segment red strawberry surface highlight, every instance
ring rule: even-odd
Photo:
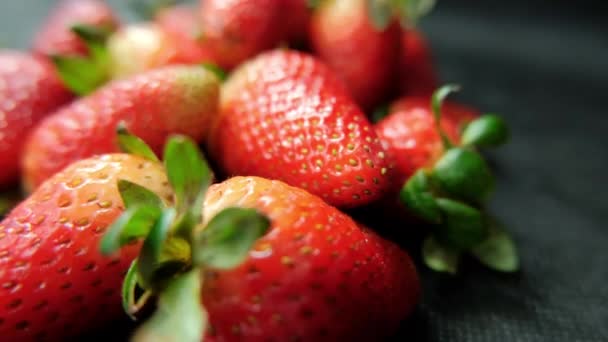
[[[45,55],[83,55],[87,54],[87,49],[85,44],[71,31],[71,27],[76,24],[93,26],[109,30],[115,29],[119,25],[118,20],[109,6],[103,0],[61,0],[53,9],[39,29],[35,37],[32,48],[36,52]]]
[[[120,286],[122,277],[137,252],[136,246],[129,246],[112,258],[103,258],[98,250],[99,241],[106,229],[120,214],[124,207],[116,185],[118,179],[125,179],[148,188],[164,199],[171,195],[162,165],[139,157],[123,154],[115,154],[96,157],[75,163],[45,182],[27,199],[12,211],[0,224],[0,281],[2,293],[0,297],[0,333],[3,341],[64,340],[120,317]]]
[[[344,81],[355,101],[366,110],[372,109],[390,97],[398,76],[399,56],[399,28],[396,22],[383,30],[374,27],[369,16],[365,0],[332,0],[322,2],[315,11],[312,19],[310,37],[314,52],[331,67]]]
[[[361,205],[379,198],[388,186],[388,167],[383,149],[371,125],[363,113],[350,98],[342,83],[328,67],[312,56],[298,52],[278,50],[265,53],[239,67],[224,84],[220,114],[210,135],[209,145],[214,157],[228,175],[253,175],[282,180],[291,185],[301,187],[337,206],[350,207]]]
[[[172,133],[182,133],[200,141],[207,133],[211,119],[216,113],[219,91],[217,78],[210,72],[198,66],[173,66],[154,70],[108,84],[94,93],[77,101],[53,114],[41,123],[30,136],[25,151],[23,167],[26,186],[32,189],[73,161],[98,154],[118,151],[115,136],[115,131],[119,123],[124,123],[128,129],[136,133],[150,145],[155,152],[159,152],[163,145],[167,136]]]
[[[17,181],[19,174],[19,162],[21,155],[24,137],[38,121],[51,112],[71,99],[71,95],[61,83],[51,64],[44,59],[20,52],[3,49],[0,53],[0,187],[8,186]]]

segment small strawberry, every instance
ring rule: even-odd
[[[453,86],[446,86],[439,89],[429,101],[425,98],[408,98],[397,103],[388,116],[376,124],[375,129],[385,148],[394,170],[393,176],[397,187],[401,188],[399,198],[409,211],[433,225],[432,236],[426,240],[423,250],[425,262],[432,268],[439,271],[456,272],[460,254],[471,253],[488,266],[501,271],[513,271],[518,268],[514,245],[504,231],[498,229],[481,208],[493,189],[494,179],[489,167],[476,148],[498,146],[506,141],[508,134],[506,125],[498,116],[489,114],[477,117],[477,111],[452,103],[443,103],[444,98],[457,88]]]
[[[61,83],[54,70],[52,65],[42,58],[21,52],[6,50],[1,50],[0,55],[0,188],[7,187],[18,180],[19,170],[19,163],[23,142],[23,137],[31,130],[34,125],[46,115],[71,99],[71,95]]]
[[[114,30],[119,24],[117,18],[110,7],[103,0],[61,0],[51,12],[39,30],[34,40],[32,49],[36,52],[45,55],[85,55],[88,51],[86,45],[70,29],[75,25],[83,25],[95,27],[107,31]]]
[[[176,189],[184,188],[182,199],[191,207],[160,208],[157,220],[143,225],[130,217],[149,206],[133,204],[132,214],[126,214],[112,226],[102,244],[102,249],[109,254],[120,247],[123,236],[138,236],[145,239],[139,256],[125,280],[124,301],[130,315],[138,311],[150,294],[159,295],[158,310],[134,335],[134,341],[200,341],[205,337],[215,341],[259,341],[276,340],[327,341],[376,340],[394,333],[402,319],[411,312],[419,297],[420,287],[415,269],[407,254],[391,243],[360,226],[350,218],[314,195],[281,182],[255,177],[236,177],[208,188],[203,207],[199,201],[209,178],[207,168],[202,161],[196,162],[194,145],[187,148],[175,146],[166,150],[180,150],[182,155],[190,155],[190,167],[182,169],[167,168],[168,177]],[[135,298],[135,289],[138,284],[146,295],[142,299]]]
[[[284,181],[290,185],[302,187],[326,200],[331,204],[342,207],[354,207],[370,202],[380,197],[388,186],[388,170],[383,149],[371,125],[361,111],[351,100],[341,82],[326,65],[310,55],[282,49],[264,53],[245,63],[234,71],[223,87],[220,113],[210,134],[209,145],[215,159],[228,175],[255,175]]]
[[[398,76],[399,54],[399,28],[396,21],[382,28],[376,27],[368,14],[368,9],[365,0],[323,0],[313,14],[310,37],[314,51],[323,60],[344,80],[351,94],[358,104],[365,109],[370,109],[389,98]]]
[[[431,95],[438,86],[438,80],[429,44],[421,31],[414,29],[404,29],[401,38],[402,50],[400,70],[401,93],[408,96],[419,95]]]
[[[231,69],[247,59],[256,55],[264,50],[275,47],[285,38],[286,26],[284,18],[286,16],[285,9],[285,0],[201,0],[202,24],[202,36],[203,42],[210,53],[213,62],[226,69]]]
[[[75,102],[56,112],[41,122],[29,137],[24,153],[23,167],[26,186],[32,189],[73,161],[98,154],[118,151],[114,133],[118,124],[122,122],[128,129],[141,136],[157,153],[170,133],[182,133],[201,141],[206,136],[211,120],[217,110],[219,88],[218,79],[210,72],[199,66],[169,66],[110,83],[94,93]]]
[[[120,315],[120,279],[139,250],[134,246],[127,247],[112,259],[104,258],[99,252],[97,246],[107,228],[123,212],[124,204],[116,184],[119,179],[124,181],[122,186],[136,183],[153,191],[161,198],[172,198],[162,164],[127,154],[110,154],[91,158],[74,163],[45,182],[0,223],[0,281],[2,293],[0,297],[0,333],[3,341],[51,341],[65,340],[115,319]]]

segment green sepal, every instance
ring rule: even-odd
[[[437,182],[443,190],[457,197],[473,203],[481,203],[490,195],[494,188],[494,178],[489,167],[481,155],[475,151],[464,148],[452,148],[446,152],[435,164],[432,172],[432,176]]]
[[[124,123],[120,122],[116,129],[117,138],[117,142],[119,147],[123,152],[139,156],[146,159],[153,161],[160,162],[156,155],[145,141],[135,135],[131,134],[126,127]]]
[[[499,116],[492,114],[486,114],[469,123],[463,132],[461,140],[463,145],[469,146],[494,147],[504,144],[508,141],[510,135],[508,127],[505,121]]]
[[[107,255],[115,253],[123,246],[137,239],[146,237],[155,223],[161,215],[161,209],[156,206],[138,206],[129,208],[121,214],[121,215],[109,228],[102,238],[100,244],[100,250],[102,254]]]
[[[454,145],[450,140],[445,132],[441,126],[441,108],[444,101],[447,96],[452,93],[460,90],[460,85],[448,84],[437,89],[433,94],[431,98],[431,107],[433,112],[435,123],[436,128],[442,140],[443,145],[446,150],[452,147]]]
[[[306,4],[307,4],[308,9],[313,10],[315,10],[319,7],[323,0],[307,0]]]
[[[435,227],[435,232],[436,238],[444,244],[459,250],[466,250],[478,244],[486,238],[487,232],[483,215],[479,210],[468,205],[457,201],[445,198],[437,198],[436,203],[443,215],[443,222]]]
[[[110,57],[106,47],[106,40],[113,31],[109,28],[76,24],[71,27],[71,31],[81,39],[85,44],[88,50],[88,56],[66,55],[59,55],[51,56],[60,77],[66,86],[76,94],[82,96],[87,95],[109,80]]]
[[[418,170],[406,183],[400,191],[400,200],[411,212],[430,223],[437,224],[441,222],[442,218],[439,208],[435,202],[435,198],[432,192],[431,181],[425,170]]]
[[[227,72],[217,65],[217,64],[209,62],[206,62],[201,64],[202,67],[211,72],[222,82],[226,80],[227,78]]]
[[[390,114],[390,105],[386,104],[376,108],[373,112],[371,116],[371,119],[372,123],[377,123],[386,117]]]
[[[137,260],[133,260],[126,274],[123,282],[121,291],[122,297],[122,305],[123,309],[132,320],[136,320],[135,314],[140,311],[151,297],[151,291],[146,291],[138,298],[136,298],[136,290],[138,286],[137,269]]]
[[[152,288],[152,286],[156,286],[155,281],[157,273],[162,266],[163,253],[166,243],[169,238],[170,234],[176,215],[176,211],[172,208],[168,208],[163,211],[156,221],[143,243],[138,259],[138,270],[139,278],[143,287],[148,288]]]
[[[451,274],[455,274],[457,273],[461,255],[460,252],[452,248],[444,246],[438,242],[435,238],[431,236],[424,241],[422,249],[422,255],[425,265],[434,271],[443,272]]]
[[[195,265],[204,266],[215,269],[230,269],[236,267],[246,259],[251,248],[256,241],[267,232],[270,226],[270,220],[255,209],[231,207],[223,210],[212,218],[205,228],[196,237],[196,244],[193,250],[193,261]]]
[[[207,328],[208,316],[201,303],[202,280],[201,271],[196,268],[186,273],[179,275],[170,281],[164,291],[159,294],[156,311],[149,320],[145,323],[136,331],[132,341],[137,342],[162,341],[199,342],[203,340],[204,335]]]
[[[395,12],[391,2],[383,0],[366,0],[368,16],[374,28],[379,31],[382,31],[388,28],[394,17]]]
[[[212,172],[206,161],[200,152],[196,144],[190,139],[184,136],[175,136],[170,138],[165,147],[164,156],[165,167],[170,184],[175,192],[177,203],[177,213],[187,222],[179,225],[177,233],[187,239],[190,239],[192,230],[197,223],[201,222],[202,206],[207,189],[211,183],[213,178]]]
[[[489,233],[486,239],[471,249],[471,254],[478,260],[491,269],[502,272],[515,272],[519,270],[519,259],[516,245],[510,235],[495,222],[493,221],[489,226]]]
[[[162,200],[153,192],[138,184],[129,181],[127,180],[121,179],[117,181],[118,189],[124,204],[127,209],[137,206],[150,206],[160,208],[164,207]]]
[[[419,19],[431,12],[435,5],[436,0],[394,0],[397,4],[401,20],[401,25],[404,27],[411,27],[416,25]]]
[[[55,66],[58,74],[66,87],[79,96],[83,96],[92,92],[107,81],[106,71],[99,70],[97,63],[86,57],[78,56],[69,56],[55,55],[50,57]]]

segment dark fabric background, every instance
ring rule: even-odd
[[[608,218],[608,178],[605,171],[608,166],[608,114],[605,98],[608,85],[608,5],[605,1],[497,0],[440,0],[436,11],[422,23],[422,28],[429,34],[443,80],[464,85],[460,99],[481,109],[501,113],[507,118],[513,130],[512,142],[491,156],[499,178],[497,193],[491,204],[491,209],[513,233],[520,248],[523,269],[519,274],[508,276],[488,272],[470,261],[459,277],[451,278],[421,270],[425,291],[423,301],[415,315],[405,323],[401,333],[394,341],[506,341],[608,341],[608,228],[605,223]],[[37,23],[54,1],[31,0],[11,1],[0,1],[0,45],[24,47]],[[124,340],[126,328],[119,324],[92,335],[95,340]],[[125,1],[116,0],[112,3],[123,8]]]

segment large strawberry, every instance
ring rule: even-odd
[[[107,228],[121,214],[125,205],[118,191],[117,180],[123,180],[122,187],[131,187],[131,182],[144,186],[157,194],[159,198],[171,200],[171,193],[161,164],[136,156],[124,154],[110,154],[76,162],[45,182],[0,223],[0,281],[2,294],[0,298],[0,334],[2,341],[53,341],[64,340],[119,317],[120,311],[120,286],[122,276],[137,253],[135,246],[129,246],[111,259],[105,258],[98,252],[98,244]]]
[[[401,37],[402,51],[400,63],[400,88],[401,93],[408,96],[421,95],[431,95],[438,86],[438,76],[437,76],[432,55],[429,44],[422,32],[416,29],[411,28],[409,29],[404,29]]]
[[[489,114],[478,117],[476,111],[453,103],[443,103],[443,98],[456,89],[453,85],[439,88],[432,98],[413,98],[403,100],[396,104],[389,116],[377,123],[375,128],[384,145],[394,170],[395,190],[400,189],[399,199],[414,214],[433,225],[432,236],[427,239],[423,248],[425,262],[432,268],[440,271],[455,272],[461,255],[465,253],[471,253],[488,266],[501,271],[514,271],[517,267],[517,260],[513,243],[506,233],[497,227],[493,221],[483,210],[483,205],[493,190],[494,178],[488,166],[477,149],[481,147],[493,147],[505,142],[508,134],[506,125],[498,116]]]
[[[365,109],[370,109],[389,98],[398,76],[400,31],[396,21],[383,28],[375,27],[368,13],[366,0],[330,0],[321,2],[315,10],[312,20],[310,37],[314,51],[343,79],[356,102]]]
[[[54,70],[52,65],[42,58],[15,51],[3,50],[0,53],[0,187],[5,187],[17,181],[19,172],[19,163],[23,142],[23,138],[37,122],[50,112],[70,100],[71,96],[61,83]]]
[[[355,223],[352,219],[314,195],[281,182],[255,177],[235,177],[209,188],[204,202],[201,225],[200,195],[209,179],[208,168],[194,157],[195,148],[179,148],[182,155],[189,155],[190,167],[182,170],[167,168],[169,178],[177,189],[183,188],[182,196],[190,207],[160,208],[157,220],[145,225],[130,219],[144,208],[150,211],[149,198],[141,205],[133,204],[129,214],[112,226],[101,247],[106,252],[117,250],[122,236],[145,236],[142,249],[126,279],[124,295],[129,313],[134,315],[151,293],[159,296],[157,313],[135,334],[134,341],[172,340],[179,341],[199,341],[206,335],[212,341],[262,341],[273,340],[324,341],[377,340],[394,333],[400,322],[412,310],[418,299],[420,289],[415,269],[408,256],[396,246]],[[137,299],[134,291],[138,283],[144,289],[144,300]]]
[[[206,47],[209,51],[214,62],[223,68],[231,69],[247,59],[267,49],[274,47],[284,39],[286,34],[285,13],[285,0],[201,0],[202,22],[202,38]]]
[[[83,55],[88,52],[86,45],[82,42],[78,36],[71,31],[72,27],[76,25],[83,25],[95,27],[104,30],[109,31],[115,29],[118,25],[118,21],[111,8],[102,0],[61,0],[51,12],[42,25],[36,35],[32,47],[33,51],[46,55]]]
[[[364,204],[380,197],[388,186],[388,169],[383,149],[371,125],[361,111],[350,98],[342,83],[327,66],[312,56],[303,53],[285,50],[276,50],[263,54],[239,67],[224,84],[220,114],[210,135],[209,146],[216,160],[228,175],[253,175],[282,180],[291,185],[301,187],[325,199],[331,204],[342,207],[352,207]]]
[[[218,81],[214,74],[199,66],[171,66],[154,70],[125,79],[112,82],[94,93],[63,108],[42,121],[30,136],[24,154],[24,177],[28,188],[33,189],[43,181],[73,161],[97,154],[118,151],[114,133],[117,125],[122,122],[128,128],[140,136],[158,152],[163,145],[166,138],[170,133],[182,133],[201,141],[208,131],[211,118],[216,114],[219,90]]]

